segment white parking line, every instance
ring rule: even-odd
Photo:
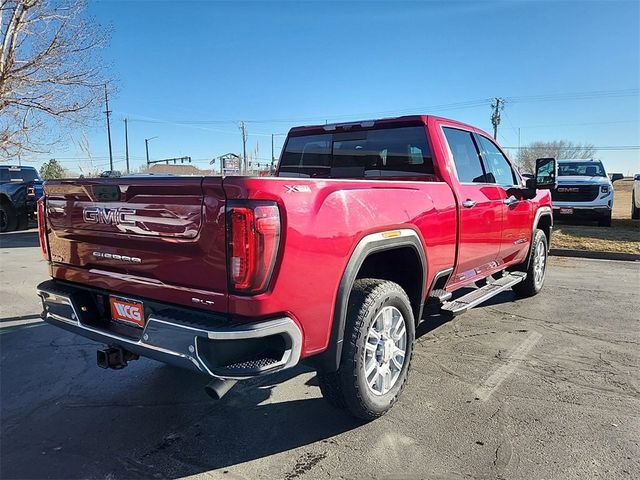
[[[514,372],[517,367],[517,362],[525,359],[528,353],[539,340],[543,336],[537,332],[531,332],[527,338],[514,350],[506,358],[506,363],[501,366],[482,383],[479,388],[475,391],[476,397],[483,401],[488,400],[495,390]]]
[[[0,334],[7,333],[24,328],[28,328],[43,325],[45,324],[40,317],[34,317],[32,318],[24,319],[5,322],[0,323]]]

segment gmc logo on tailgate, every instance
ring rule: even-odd
[[[85,223],[115,225],[136,225],[135,219],[127,218],[136,214],[136,209],[120,208],[110,209],[102,207],[88,207],[83,209],[83,218]]]

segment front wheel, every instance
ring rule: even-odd
[[[527,275],[523,281],[513,286],[513,289],[518,296],[523,297],[529,297],[537,294],[542,288],[546,273],[548,250],[548,244],[546,235],[541,229],[535,229],[533,236],[533,240],[531,250],[531,257],[526,271]]]
[[[409,300],[404,290],[397,283],[376,279],[358,279],[354,284],[349,300],[343,350],[339,370],[334,372],[318,374],[319,384],[323,395],[332,405],[346,409],[356,417],[366,420],[372,420],[386,413],[394,404],[406,383],[412,355],[415,332],[414,318]]]

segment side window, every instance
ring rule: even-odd
[[[459,182],[464,183],[486,183],[486,180],[478,152],[470,132],[452,128],[443,128],[446,139],[453,157]]]
[[[295,177],[342,178],[392,177],[434,175],[433,161],[424,126],[388,128],[348,132],[338,132],[331,134],[314,134],[302,136],[292,136],[288,138],[279,165],[279,176]]]
[[[426,175],[433,175],[434,171],[432,157],[428,144],[424,127],[403,127],[399,128],[390,128],[360,132],[336,133],[333,137],[333,161],[331,173],[331,178],[386,177],[392,177]]]
[[[493,175],[494,183],[504,186],[512,186],[517,184],[517,180],[512,168],[508,161],[495,144],[490,140],[485,137],[480,135],[480,140],[486,165],[490,173]]]
[[[316,176],[327,177],[329,173],[331,162],[331,134],[321,135],[294,137],[290,137],[287,141],[285,150],[280,161],[280,171],[287,174],[286,176],[313,177]]]

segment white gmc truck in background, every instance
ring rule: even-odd
[[[558,185],[556,189],[551,191],[552,195],[554,217],[558,219],[569,218],[597,221],[600,226],[611,226],[611,222],[614,196],[613,182],[622,178],[622,174],[613,174],[610,180],[602,163],[597,160],[589,160],[578,159],[574,160],[558,160]]]

